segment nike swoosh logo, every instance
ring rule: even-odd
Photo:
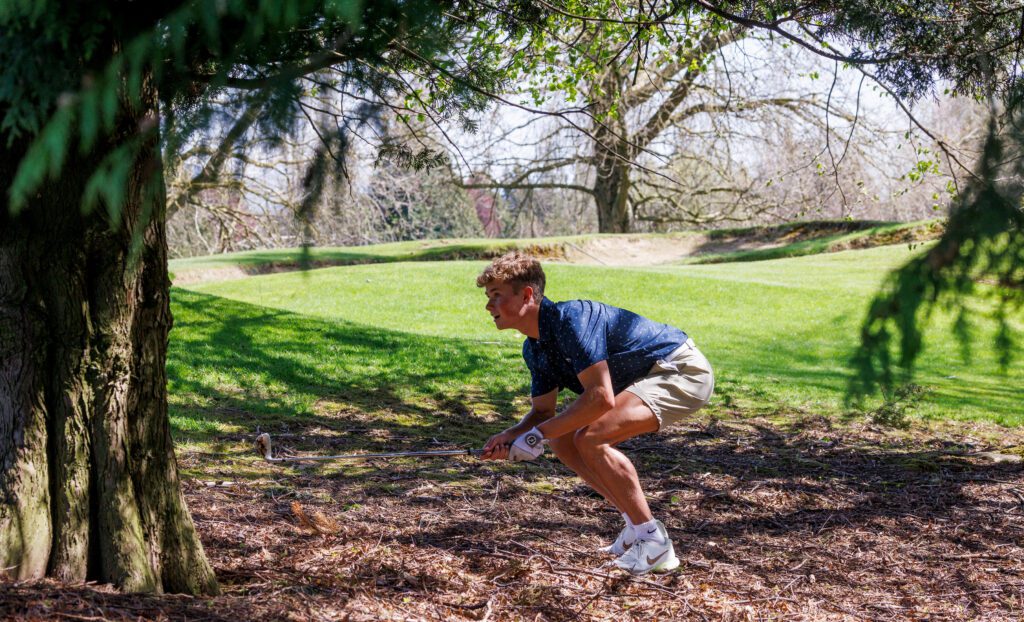
[[[648,565],[652,565],[656,564],[668,551],[668,548],[653,558],[648,556],[646,559]]]
[[[648,534],[652,534],[656,532],[657,530],[657,528],[650,530],[647,531]]]

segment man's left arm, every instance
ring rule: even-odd
[[[556,438],[573,432],[594,422],[614,407],[615,396],[607,361],[603,359],[581,371],[578,376],[584,389],[583,393],[560,414],[536,426],[546,439]]]

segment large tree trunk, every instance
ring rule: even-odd
[[[61,178],[46,183],[17,218],[9,215],[6,204],[0,211],[0,578],[29,579],[50,576],[67,581],[95,580],[112,583],[128,591],[216,593],[217,587],[181,492],[167,414],[165,358],[170,323],[164,218],[166,200],[156,131],[133,166],[120,223],[111,224],[102,207],[85,216],[79,208],[87,179],[100,156],[79,156],[72,146]],[[122,106],[121,130],[105,148],[155,123],[158,102],[151,88],[140,110]],[[26,144],[0,150],[0,183],[10,183]],[[133,231],[142,232],[134,239],[141,249],[133,253]]]
[[[598,146],[599,152],[595,160],[596,176],[593,192],[598,214],[599,232],[604,233],[627,233],[632,231],[632,216],[628,197],[630,181],[628,164],[616,159],[614,154]]]
[[[612,113],[608,104],[612,97],[597,98],[594,110],[595,122],[592,127],[594,151],[593,161],[596,175],[593,190],[598,216],[599,232],[604,233],[626,233],[632,231],[632,215],[629,201],[631,153],[626,125],[620,116]],[[621,81],[616,70],[610,69],[602,80],[602,87],[606,93],[611,93],[620,88]]]

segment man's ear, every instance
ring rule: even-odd
[[[533,300],[534,296],[534,290],[531,286],[527,285],[523,287],[521,294],[523,297],[524,304],[525,303]]]

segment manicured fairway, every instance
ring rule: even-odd
[[[253,277],[174,290],[176,326],[172,334],[169,368],[172,409],[176,428],[197,431],[214,424],[198,414],[209,411],[211,399],[224,401],[221,427],[233,408],[241,412],[314,414],[325,405],[400,412],[411,426],[440,424],[433,414],[444,403],[472,414],[460,433],[479,439],[496,416],[511,416],[524,406],[511,400],[527,391],[527,372],[519,356],[521,336],[495,331],[473,279],[485,263],[456,261],[352,266]],[[760,415],[798,411],[833,416],[860,416],[842,402],[851,370],[848,365],[866,305],[887,271],[911,257],[906,245],[752,263],[633,269],[547,264],[550,299],[595,298],[680,326],[691,334],[716,367],[718,378],[716,410]],[[948,330],[948,318],[939,317],[930,330],[915,382],[929,390],[914,412],[924,417],[985,419],[1008,425],[1024,424],[1024,365],[1016,364],[1001,374],[989,345],[990,327],[982,325],[971,363],[964,363]]]

